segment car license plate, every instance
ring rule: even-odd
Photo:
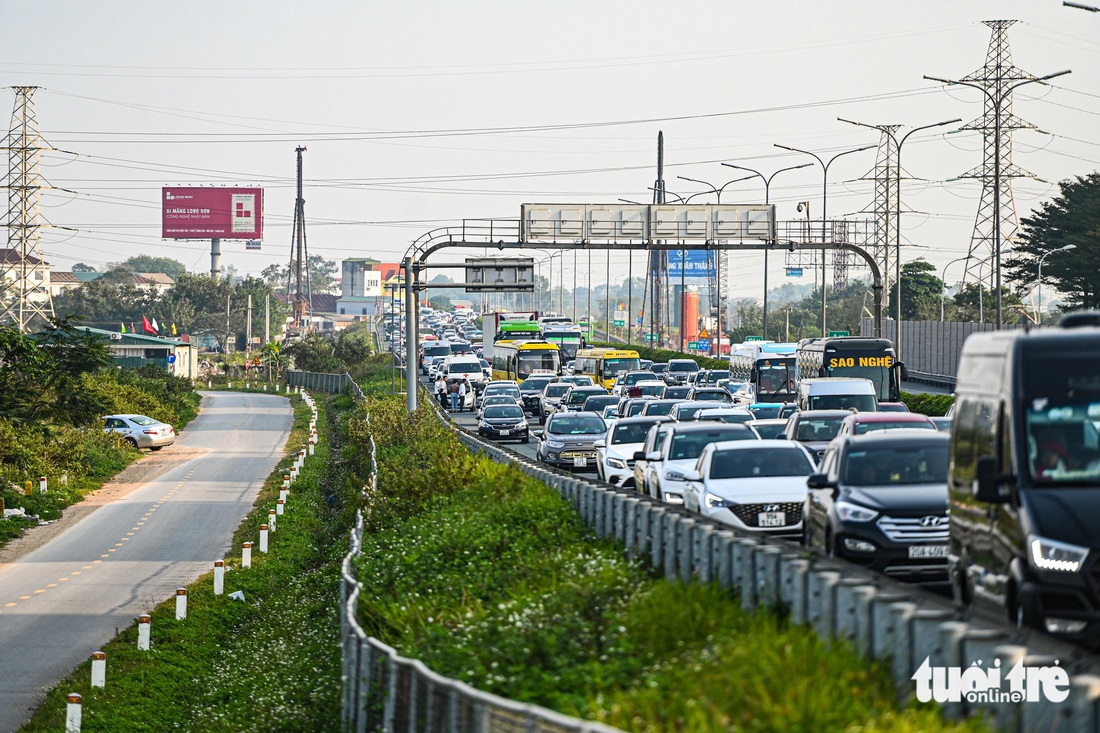
[[[502,429],[499,431],[501,436],[505,436],[509,435],[511,431],[508,429]]]
[[[573,457],[573,466],[577,468],[583,468],[587,467],[587,457],[583,455],[577,455]]]
[[[908,554],[910,559],[933,558],[947,558],[949,547],[946,545],[913,545],[908,548]]]
[[[760,512],[757,518],[759,527],[781,527],[786,524],[785,517],[785,512]]]

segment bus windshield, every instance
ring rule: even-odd
[[[521,351],[518,355],[517,375],[520,380],[525,379],[537,370],[547,371],[555,375],[560,373],[560,356],[557,350],[541,349],[530,351]]]
[[[604,362],[604,378],[608,379],[617,375],[622,372],[640,369],[640,358],[635,357],[633,358],[607,358]]]
[[[544,333],[544,341],[558,345],[564,359],[569,360],[575,359],[578,351],[581,348],[582,340],[580,336],[576,334],[564,334],[551,332]]]
[[[795,359],[763,359],[757,361],[757,399],[764,401],[786,401],[795,395]]]

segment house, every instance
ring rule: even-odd
[[[111,355],[118,367],[136,368],[149,364],[155,364],[164,368],[170,373],[183,378],[194,379],[198,378],[198,345],[189,342],[186,336],[178,339],[131,333],[120,333],[103,329],[84,327],[85,332],[108,341]]]
[[[49,289],[52,295],[56,296],[68,290],[78,287],[83,284],[103,277],[107,273],[95,272],[58,272],[50,272]],[[140,289],[162,295],[176,285],[174,279],[165,273],[132,273],[133,285]]]
[[[51,265],[43,260],[28,254],[24,262],[21,252],[15,249],[0,249],[0,302],[6,302],[18,299],[21,293],[26,292],[28,301],[42,303],[48,302],[51,298],[50,279]]]

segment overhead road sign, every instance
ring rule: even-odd
[[[513,258],[465,258],[465,288],[467,292],[478,292],[488,290],[504,292],[520,292],[534,290],[534,259],[529,257]]]
[[[775,206],[768,204],[695,205],[673,204],[651,205],[588,204],[523,204],[521,208],[520,240],[525,243],[540,244],[574,242],[665,241],[706,243],[751,240],[773,241],[776,237]]]

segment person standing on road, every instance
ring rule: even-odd
[[[436,393],[441,409],[446,409],[447,388],[445,379],[441,376],[439,376],[436,381],[435,388]]]
[[[459,382],[451,383],[449,390],[450,396],[451,411],[457,411],[459,403]]]
[[[463,380],[458,382],[457,403],[457,408],[460,412],[464,406],[466,394],[467,392],[465,380]]]

